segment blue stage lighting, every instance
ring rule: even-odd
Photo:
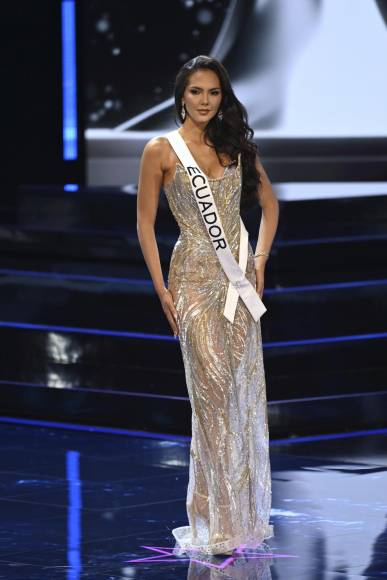
[[[78,156],[78,145],[77,140],[78,136],[77,119],[77,93],[76,70],[76,37],[75,14],[75,0],[62,0],[62,90],[63,112],[63,156],[64,160],[75,160]]]

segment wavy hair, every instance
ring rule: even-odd
[[[253,130],[248,124],[247,112],[244,106],[237,98],[233,90],[228,73],[222,63],[215,58],[204,55],[199,55],[185,63],[179,70],[175,80],[174,89],[175,112],[180,123],[184,123],[181,113],[181,103],[190,75],[200,69],[209,69],[215,72],[218,76],[222,91],[222,97],[220,108],[224,116],[220,121],[217,114],[209,121],[204,130],[204,138],[207,145],[213,144],[218,158],[220,153],[225,153],[233,160],[237,158],[238,153],[241,152],[242,176],[241,209],[248,209],[258,202],[260,180],[261,176],[255,165],[256,155],[259,154],[257,146],[252,139],[254,134]]]

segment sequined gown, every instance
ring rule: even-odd
[[[186,503],[188,525],[176,528],[172,532],[179,548],[199,550],[207,554],[219,554],[244,544],[248,547],[256,547],[266,538],[273,537],[273,526],[269,524],[271,504],[271,478],[267,405],[260,321],[255,322],[242,300],[238,300],[234,323],[229,322],[223,314],[228,282],[211,243],[198,208],[184,167],[177,162],[174,178],[164,188],[168,203],[180,229],[180,234],[172,252],[168,276],[168,286],[172,294],[179,317],[179,336],[185,371],[186,382],[192,410],[192,436],[190,450],[189,480]],[[225,167],[223,176],[209,181],[229,245],[234,256],[238,261],[240,228],[241,158],[240,153],[237,161]],[[246,277],[255,285],[253,249],[249,243]]]

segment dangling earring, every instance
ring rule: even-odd
[[[183,120],[184,121],[186,114],[184,103],[182,103],[181,114],[181,116]]]
[[[217,115],[219,121],[222,121],[223,117],[223,114],[221,110],[220,109]]]

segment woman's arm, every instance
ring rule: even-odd
[[[163,181],[163,165],[164,145],[160,139],[156,138],[150,140],[145,146],[141,157],[137,198],[137,233],[142,252],[156,291],[174,334],[178,334],[177,313],[170,291],[165,287],[155,232],[155,225],[160,191]]]
[[[269,253],[274,239],[278,224],[279,218],[279,204],[269,178],[263,166],[257,156],[256,163],[257,168],[260,173],[261,179],[258,191],[259,201],[262,211],[258,237],[255,253],[261,251]],[[256,289],[262,299],[264,284],[264,273],[267,257],[263,255],[254,258],[257,284]]]

